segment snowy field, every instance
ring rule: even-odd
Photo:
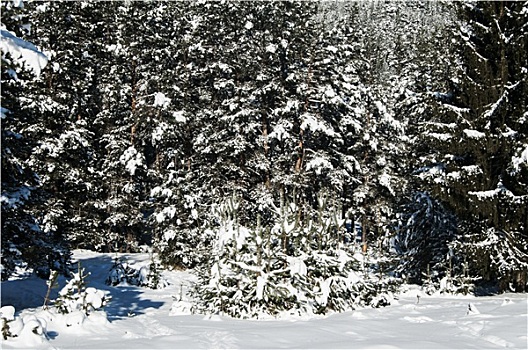
[[[486,297],[421,296],[418,301],[419,290],[411,286],[389,307],[378,309],[366,309],[314,318],[303,318],[285,315],[279,320],[237,320],[219,315],[207,316],[191,314],[185,292],[193,278],[188,272],[176,271],[163,273],[171,285],[159,291],[123,285],[112,287],[103,284],[116,254],[100,254],[84,251],[75,251],[75,257],[90,274],[87,281],[88,286],[109,291],[113,299],[105,309],[109,320],[107,322],[103,314],[95,313],[83,320],[69,319],[41,309],[46,289],[45,281],[34,278],[21,278],[1,283],[2,306],[13,305],[20,319],[29,320],[35,316],[46,328],[46,338],[30,333],[2,342],[2,349],[22,348],[41,349],[123,349],[260,348],[279,348],[420,349],[474,349],[527,348],[527,294],[509,294]],[[149,264],[148,254],[123,254],[133,267]],[[62,288],[65,281],[62,277],[59,281]]]

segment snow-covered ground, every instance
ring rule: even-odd
[[[207,316],[190,314],[188,297],[184,294],[193,278],[189,272],[175,271],[163,273],[171,285],[161,290],[154,290],[124,285],[112,287],[103,284],[116,254],[100,254],[84,251],[75,251],[75,257],[90,274],[87,281],[89,287],[108,290],[113,299],[105,309],[108,321],[99,313],[92,314],[79,325],[49,311],[41,311],[46,289],[45,281],[33,277],[16,279],[1,283],[2,306],[13,305],[19,318],[28,320],[33,315],[45,323],[47,339],[31,334],[1,342],[2,348],[75,349],[158,349],[199,348],[329,348],[379,349],[383,348],[418,349],[486,349],[509,348],[526,349],[528,341],[527,332],[528,307],[526,294],[507,294],[488,297],[426,296],[411,286],[389,307],[378,309],[366,309],[314,318],[304,318],[284,316],[279,320],[239,320],[217,315]],[[132,266],[138,267],[149,263],[148,254],[123,254]],[[65,282],[62,277],[59,281],[62,288]]]

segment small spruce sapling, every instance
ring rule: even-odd
[[[150,257],[151,261],[149,266],[149,270],[146,279],[146,284],[145,284],[148,288],[155,289],[161,289],[167,287],[168,283],[161,275],[161,267],[154,257],[155,256],[151,253]]]
[[[115,286],[127,280],[127,271],[128,267],[126,268],[118,257],[117,256],[114,260],[113,266],[111,268],[109,272],[109,274],[105,282],[106,285]],[[130,272],[129,270],[128,273]]]
[[[107,277],[105,283],[111,286],[116,286],[124,282],[129,285],[145,287],[153,289],[161,289],[165,287],[169,284],[161,275],[161,268],[151,252],[149,266],[144,266],[139,269],[133,268],[116,257]]]
[[[64,288],[60,292],[55,304],[58,311],[63,314],[67,314],[76,311],[81,311],[87,316],[92,312],[106,306],[109,299],[105,292],[91,287],[87,288],[86,285],[86,279],[89,275],[81,266],[80,261],[79,264],[77,273],[72,273],[72,279],[68,281]]]
[[[438,288],[437,284],[433,281],[433,276],[430,270],[430,264],[428,264],[427,267],[427,271],[426,273],[422,273],[424,277],[424,281],[422,287],[422,288],[426,294],[431,295],[435,293],[438,289]]]
[[[70,313],[75,310],[79,309],[79,303],[83,304],[84,295],[83,295],[86,288],[85,278],[89,275],[84,273],[84,268],[82,268],[80,262],[78,264],[78,273],[72,273],[72,279],[70,279],[59,293],[59,297],[55,300],[55,305],[60,313],[65,314]]]

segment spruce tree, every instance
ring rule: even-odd
[[[101,106],[100,100],[101,96],[98,90],[100,61],[102,57],[100,51],[103,44],[103,15],[100,7],[90,2],[31,2],[28,6],[33,27],[30,38],[39,44],[50,55],[50,63],[44,72],[41,82],[32,86],[29,93],[40,96],[39,102],[28,107],[32,113],[38,114],[40,123],[31,129],[31,133],[42,141],[33,150],[31,161],[42,175],[42,185],[48,194],[45,204],[37,214],[45,230],[53,232],[61,232],[69,241],[72,246],[95,249],[101,247],[98,235],[101,230],[102,211],[95,206],[95,199],[102,194],[101,177],[97,168],[99,136],[95,120]]]
[[[2,129],[2,279],[7,279],[17,267],[33,269],[42,276],[46,276],[50,269],[63,270],[69,258],[69,252],[65,246],[63,237],[60,233],[43,230],[36,215],[46,195],[42,185],[42,178],[35,171],[35,167],[30,161],[33,147],[37,146],[41,141],[32,134],[31,130],[39,125],[38,114],[28,107],[39,103],[39,97],[29,93],[29,87],[42,79],[41,72],[49,59],[32,44],[16,36],[15,32],[26,34],[27,23],[16,20],[28,20],[22,3],[17,7],[12,2],[2,2],[2,10],[7,22],[15,27],[2,29],[2,96],[1,105]]]
[[[461,254],[459,261],[468,260],[470,273],[482,277],[482,283],[490,282],[505,290],[510,282],[516,290],[524,290],[526,283],[526,193],[523,186],[526,181],[520,154],[526,146],[526,128],[523,120],[526,108],[526,48],[527,38],[522,29],[526,22],[525,3],[457,3],[458,26],[455,30],[455,43],[453,55],[453,69],[449,72],[447,90],[432,94],[430,103],[432,114],[421,125],[425,126],[422,135],[424,142],[417,148],[421,163],[418,175],[427,185],[433,195],[442,200],[457,217],[458,225],[457,251]]]
[[[457,231],[455,217],[426,192],[415,192],[401,218],[402,222],[396,237],[396,248],[400,257],[400,263],[398,270],[408,282],[421,284],[423,278],[427,276],[431,281],[437,283],[448,274],[445,262],[450,250],[450,244],[455,240]]]

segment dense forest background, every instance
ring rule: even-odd
[[[368,290],[397,279],[444,289],[446,276],[456,291],[474,286],[501,290],[526,291],[528,266],[528,2],[438,2],[406,1],[334,2],[74,1],[2,1],[2,30],[34,44],[46,55],[49,64],[41,71],[18,65],[16,57],[2,50],[2,279],[7,279],[19,267],[30,267],[43,276],[67,266],[71,249],[134,252],[146,245],[155,248],[165,268],[197,268],[205,282],[196,291],[217,302],[202,307],[226,309],[238,289],[261,307],[299,302],[300,296],[288,296],[291,285],[308,297],[315,282],[345,275],[344,271],[368,269],[380,277],[363,286]],[[335,278],[328,285],[330,298],[342,295]],[[339,309],[339,304],[319,300],[319,307]],[[358,268],[357,252],[366,257]]]

